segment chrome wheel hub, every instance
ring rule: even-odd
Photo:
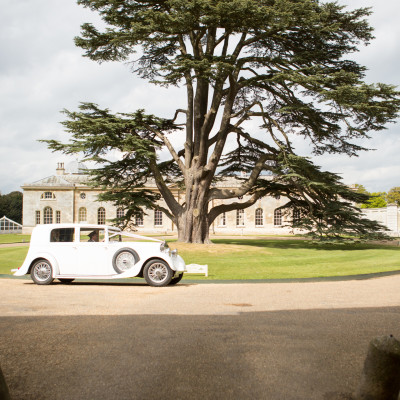
[[[155,263],[151,265],[149,269],[148,274],[151,280],[158,283],[162,282],[167,279],[168,275],[168,271],[166,266],[164,264],[160,263]]]
[[[49,264],[45,262],[41,262],[37,264],[36,264],[34,268],[34,274],[35,278],[39,281],[46,281],[51,275],[51,268]]]
[[[135,257],[129,252],[122,252],[117,256],[116,261],[116,265],[121,271],[125,271],[131,268],[135,263]]]

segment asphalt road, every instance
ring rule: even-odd
[[[225,285],[185,285],[160,290],[140,285],[84,285],[37,287],[28,281],[0,280],[0,363],[14,400],[21,399],[75,399],[276,399],[283,400],[342,399],[357,388],[369,342],[373,337],[391,334],[400,339],[400,302],[395,306],[397,299],[394,287],[400,277],[390,277],[361,282],[343,282],[344,288],[340,291],[340,283]],[[103,304],[113,303],[119,292],[120,307],[113,314],[104,305],[105,313],[101,315],[98,308]],[[363,288],[376,298],[377,308],[363,305]],[[279,311],[277,297],[272,301],[273,311],[265,293],[280,296],[282,305]],[[176,297],[182,301],[186,298],[188,304],[182,309],[176,308]],[[42,315],[40,304],[46,298],[48,303],[47,315]],[[227,293],[224,308],[220,305],[221,293]],[[132,297],[136,298],[142,312],[133,306]],[[126,303],[132,307],[132,314],[126,313]],[[373,286],[381,292],[386,287],[386,293],[373,293]],[[9,293],[19,297],[10,302]],[[314,295],[316,307],[310,307]],[[89,295],[93,304],[82,305],[88,301]],[[337,299],[331,297],[336,289]],[[90,306],[94,311],[90,316]]]

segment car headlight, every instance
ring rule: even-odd
[[[160,246],[160,251],[162,252],[166,252],[167,254],[170,250],[168,244],[166,242],[162,242]]]
[[[178,251],[179,250],[175,249],[171,251],[171,255],[172,257],[176,257],[178,255]]]

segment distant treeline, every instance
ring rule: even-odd
[[[18,191],[14,191],[10,193],[3,195],[0,194],[0,218],[4,216],[18,223],[22,223],[22,208],[23,194]]]

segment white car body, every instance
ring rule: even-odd
[[[77,278],[84,279],[112,279],[129,278],[137,276],[143,277],[145,267],[153,260],[158,260],[158,267],[163,269],[163,265],[167,264],[168,283],[148,280],[145,274],[146,281],[153,286],[163,286],[181,279],[186,266],[184,261],[175,250],[171,251],[162,240],[142,236],[122,231],[117,228],[104,225],[72,224],[48,224],[35,227],[32,233],[29,250],[23,265],[14,273],[15,277],[31,273],[33,281],[40,284],[46,284],[52,282],[38,282],[32,274],[32,268],[41,260],[50,265],[51,273],[51,280],[56,279],[67,282]],[[104,235],[99,242],[82,241],[82,235],[89,230],[100,232]],[[113,240],[125,237],[135,241],[121,241]],[[55,234],[58,234],[58,240],[64,241],[53,241]]]

